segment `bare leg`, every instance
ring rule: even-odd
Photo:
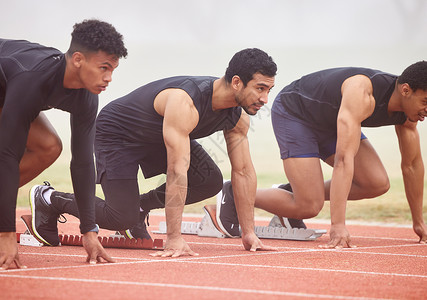
[[[273,188],[267,189],[258,189],[256,194],[255,207],[259,208],[280,216],[299,219],[310,218],[316,216],[322,208],[325,200],[324,181],[319,158],[288,158],[283,161],[285,172],[294,192],[290,193],[282,189]]]
[[[26,150],[20,162],[19,169],[20,167],[20,186],[22,186],[36,177],[44,170],[50,166],[59,156],[62,150],[62,143],[57,133],[42,111],[39,115],[31,124],[27,141]]]
[[[299,219],[308,218],[316,216],[323,206],[323,200],[329,200],[330,184],[330,180],[323,182],[323,177],[319,160],[316,158],[289,158],[283,161],[285,171],[293,190],[293,194],[281,189],[258,189],[256,196],[255,207],[259,208],[280,216]],[[360,146],[355,158],[354,176],[348,199],[351,200],[356,200],[376,197],[383,194],[388,191],[390,185],[386,171],[379,157],[369,141],[366,139],[361,140]],[[334,158],[334,154],[325,161],[333,167]]]
[[[353,182],[349,193],[348,200],[357,200],[377,197],[387,192],[390,186],[388,177],[385,169],[378,155],[368,139],[361,140],[359,149],[355,157]],[[325,196],[326,200],[329,200],[330,180],[325,182]],[[335,154],[333,155],[326,160],[329,165],[333,166]]]

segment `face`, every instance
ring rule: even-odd
[[[119,59],[114,55],[110,55],[102,51],[97,51],[99,52],[84,55],[80,61],[79,76],[83,89],[84,88],[95,94],[99,94],[103,91],[105,91],[108,85],[112,80],[112,74],[115,68],[117,68],[119,63]]]
[[[403,109],[409,120],[413,122],[423,121],[427,114],[427,91],[423,91],[422,89],[419,89],[414,92],[409,86],[403,86],[402,91],[405,99],[403,103]]]
[[[270,91],[274,86],[275,78],[266,76],[259,73],[255,73],[252,78],[244,88],[243,83],[239,78],[240,82],[240,87],[235,99],[239,106],[243,108],[247,114],[251,115],[255,115],[268,101],[268,95]]]

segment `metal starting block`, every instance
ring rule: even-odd
[[[217,230],[213,223],[211,219],[208,215],[204,215],[201,222],[182,222],[181,227],[181,234],[188,234],[197,235],[203,237],[208,237],[225,238],[226,236],[221,232]],[[163,221],[159,223],[159,231],[153,231],[154,233],[165,234],[167,233],[167,228],[166,223],[167,222]]]
[[[40,242],[27,230],[24,233],[20,234],[19,235],[19,243],[22,245],[33,246],[38,247],[42,247],[44,244]]]
[[[259,238],[272,239],[295,240],[305,241],[311,240],[315,240],[327,232],[326,230],[318,229],[308,229],[298,228],[284,227],[280,224],[277,216],[275,216],[270,223],[269,226],[254,226],[255,233]],[[201,222],[182,222],[181,229],[181,234],[191,234],[203,237],[210,237],[225,238],[226,236],[215,227],[207,211],[205,210],[206,215],[203,217]],[[159,230],[154,233],[167,234],[167,229],[166,222],[162,221],[159,225]],[[285,222],[285,227],[289,224]]]
[[[300,240],[302,241],[307,240],[314,240],[326,233],[326,230],[305,229],[301,228],[293,228],[289,229],[285,227],[258,226],[255,226],[255,233],[259,238],[272,239]]]
[[[108,248],[115,248],[138,249],[163,249],[163,239],[157,239],[154,240],[150,239],[133,239],[126,238],[118,232],[117,232],[109,237],[104,237],[98,236],[98,239],[103,247]],[[31,226],[31,215],[22,215],[21,218],[25,225],[27,229],[24,233],[17,233],[17,240],[21,245],[30,246],[35,246],[40,247],[45,245],[34,237],[32,233]],[[82,246],[82,236],[78,235],[65,235],[59,234],[60,245]]]

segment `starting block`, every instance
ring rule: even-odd
[[[282,218],[282,222],[276,214],[272,219],[267,227],[256,226],[255,231],[256,235],[261,238],[274,239],[302,240],[314,240],[323,235],[327,233],[327,230],[322,229],[296,228],[292,228],[292,227],[287,218]]]
[[[32,246],[37,247],[42,247],[44,244],[40,242],[27,230],[24,233],[20,234],[19,233],[19,238],[18,242],[22,245]]]
[[[201,222],[182,222],[181,227],[181,233],[186,234],[197,235],[203,237],[209,237],[224,238],[227,236],[217,229],[207,211],[205,210],[206,215],[202,218]],[[167,233],[167,229],[166,222],[163,221],[159,223],[159,231],[153,231],[154,233],[165,234]]]
[[[327,232],[326,230],[318,229],[314,229],[292,228],[287,220],[285,220],[285,226],[282,226],[278,217],[275,215],[268,226],[254,226],[255,233],[259,238],[268,239],[297,240],[304,241],[315,240]],[[215,226],[213,221],[205,206],[204,209],[206,215],[202,218],[201,222],[182,222],[181,229],[181,234],[188,234],[197,235],[203,237],[211,237],[224,238],[227,236]],[[154,233],[167,234],[167,229],[166,222],[160,222],[159,226],[159,230]]]
[[[163,239],[157,239],[153,240],[151,239],[130,239],[125,237],[118,232],[117,232],[109,237],[104,237],[98,236],[98,239],[103,247],[108,248],[115,248],[138,249],[163,249]],[[45,244],[36,239],[32,232],[31,221],[31,215],[22,215],[21,218],[25,225],[27,229],[23,234],[17,233],[17,240],[21,245],[30,246],[35,246],[40,247]],[[60,245],[81,246],[83,245],[82,236],[78,235],[65,235],[59,234]]]

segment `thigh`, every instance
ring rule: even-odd
[[[190,145],[191,147],[191,156],[189,169],[187,173],[188,183],[187,204],[197,202],[213,196],[217,194],[222,189],[223,181],[222,173],[216,164],[207,152],[203,148],[200,144],[193,140],[192,140]]]
[[[31,151],[35,151],[44,149],[48,148],[53,145],[58,145],[62,147],[61,141],[56,131],[43,112],[40,112],[39,116],[31,123],[28,135],[27,140],[26,148]]]
[[[354,177],[353,181],[360,186],[382,186],[388,184],[388,176],[386,171],[377,153],[368,139],[361,140],[359,148],[354,161]]]
[[[325,199],[324,180],[319,158],[311,157],[306,158],[290,158],[283,160],[283,164],[285,172],[290,184],[291,184],[295,200],[300,201],[323,204]]]
[[[353,182],[360,187],[374,187],[388,185],[388,176],[386,171],[378,155],[372,145],[367,138],[361,139],[359,148],[354,159],[354,169]],[[335,154],[333,154],[325,160],[326,163],[333,167]]]
[[[109,180],[105,175],[101,179],[101,184],[105,199],[106,204],[114,213],[118,213],[122,215],[128,215],[135,216],[139,215],[139,209],[140,205],[139,198],[139,190],[138,183],[136,179],[132,179]]]
[[[44,149],[49,146],[54,145],[60,145],[62,148],[62,143],[56,131],[43,112],[40,112],[38,117],[31,123],[30,128],[28,134],[26,148],[31,151],[35,151],[39,149]],[[2,112],[2,107],[0,107],[0,116]]]
[[[194,140],[190,142],[191,153],[190,154],[190,164],[189,169],[187,175],[189,179],[193,185],[203,185],[211,183],[212,180],[219,181],[222,186],[222,182],[223,183],[221,171],[220,170],[215,162],[199,143]]]

